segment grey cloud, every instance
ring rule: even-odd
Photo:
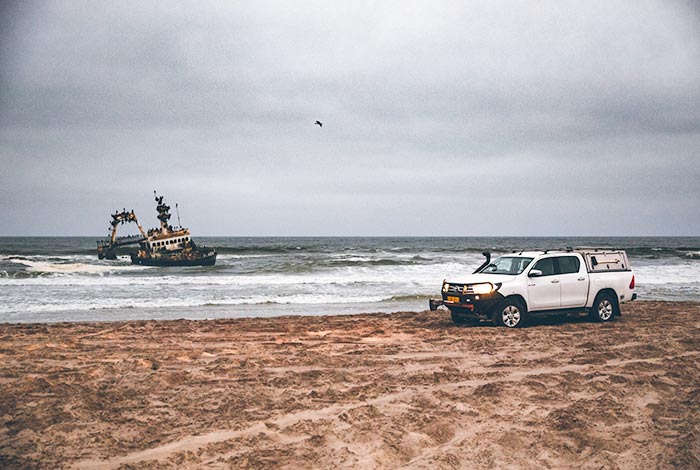
[[[433,226],[428,231],[419,221],[441,213],[446,199],[459,211],[483,206],[512,219],[527,234],[592,234],[590,218],[603,218],[599,234],[698,233],[700,221],[679,228],[669,224],[677,213],[689,219],[693,210],[688,201],[700,199],[697,153],[700,141],[700,17],[693,2],[557,2],[534,4],[527,2],[272,2],[249,3],[71,2],[4,4],[0,24],[0,149],[3,233],[101,233],[106,213],[117,206],[132,205],[151,213],[149,194],[153,186],[200,210],[191,216],[199,231],[222,234],[471,234],[518,235],[489,214],[480,225],[459,217],[449,227]],[[616,174],[620,182],[606,194],[589,174],[599,169]],[[627,198],[637,198],[645,218],[619,208]],[[530,220],[542,213],[553,222],[537,225]],[[214,213],[235,214],[231,218],[215,221]],[[312,125],[317,118],[325,122],[323,130]],[[91,202],[81,209],[79,193]]]

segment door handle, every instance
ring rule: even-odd
[[[550,282],[552,283],[557,283],[561,282],[557,279],[555,279]]]
[[[579,276],[578,281],[584,281],[585,279],[585,277],[580,277]]]

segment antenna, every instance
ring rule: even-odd
[[[176,210],[178,221],[178,226],[181,227],[180,217],[179,212],[178,203],[176,203]]]

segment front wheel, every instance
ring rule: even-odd
[[[495,323],[499,326],[505,326],[509,328],[516,328],[521,327],[525,324],[526,318],[526,307],[519,299],[506,299],[496,307],[493,315]]]
[[[618,313],[618,309],[615,297],[609,293],[602,293],[597,296],[592,308],[591,309],[589,315],[592,320],[600,322],[607,322],[612,320],[614,316]]]

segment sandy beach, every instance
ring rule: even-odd
[[[622,318],[605,325],[579,319],[540,319],[522,330],[480,326],[454,326],[445,312],[263,318],[199,321],[137,321],[117,323],[0,324],[0,468],[35,468],[112,469],[209,468],[583,468],[587,469],[700,468],[700,302],[638,302],[624,305]]]

